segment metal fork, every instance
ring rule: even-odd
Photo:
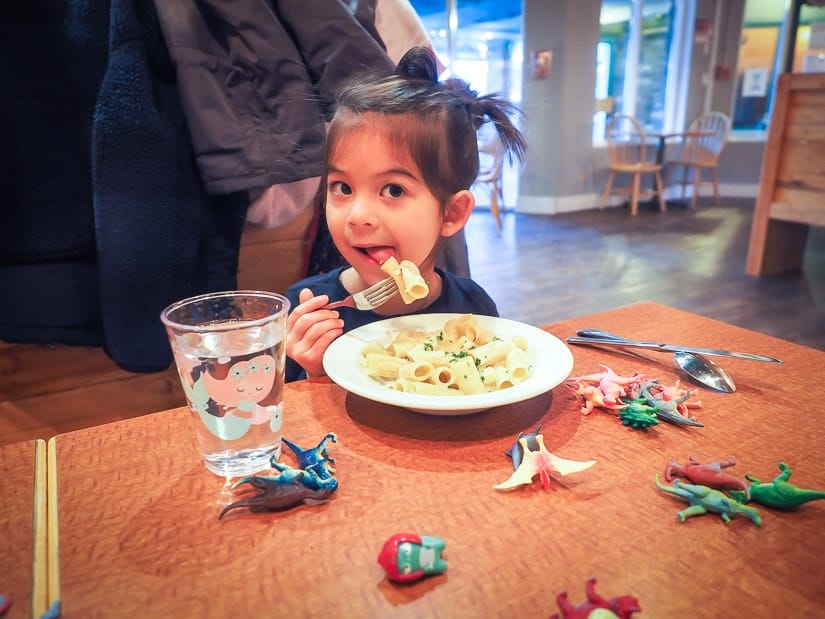
[[[329,303],[323,309],[334,309],[340,307],[347,307],[356,308],[360,310],[372,310],[382,305],[388,301],[394,296],[399,293],[398,287],[396,282],[391,276],[361,291],[352,294],[340,301]]]

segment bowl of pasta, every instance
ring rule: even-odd
[[[433,415],[464,415],[522,401],[545,393],[565,380],[573,368],[573,356],[566,344],[551,334],[527,324],[507,319],[469,314],[449,314],[443,313],[399,316],[368,324],[343,334],[326,351],[323,362],[327,375],[340,386],[354,394],[379,402]]]

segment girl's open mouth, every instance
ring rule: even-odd
[[[387,246],[372,246],[370,247],[356,247],[355,249],[364,254],[379,265],[383,264],[388,258],[395,256],[395,251],[393,247]]]

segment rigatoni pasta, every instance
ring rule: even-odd
[[[389,388],[397,391],[441,395],[465,395],[483,393],[509,388],[527,379],[531,371],[531,362],[525,337],[498,337],[481,327],[471,313],[447,320],[442,329],[432,332],[403,330],[396,334],[385,348],[375,341],[367,344],[362,351],[367,374]]]
[[[409,304],[416,300],[426,297],[429,292],[429,288],[426,282],[421,275],[416,264],[408,260],[403,260],[399,263],[396,258],[391,256],[381,265],[381,269],[393,278],[396,282],[398,286],[400,295],[405,303]]]

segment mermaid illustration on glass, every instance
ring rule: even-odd
[[[235,440],[242,437],[254,426],[263,426],[264,431],[279,432],[281,425],[281,413],[278,404],[263,404],[273,391],[278,374],[276,370],[277,359],[271,354],[255,353],[233,358],[205,359],[191,370],[191,381],[181,376],[181,381],[193,412],[197,413],[203,423],[212,435],[223,440]]]

